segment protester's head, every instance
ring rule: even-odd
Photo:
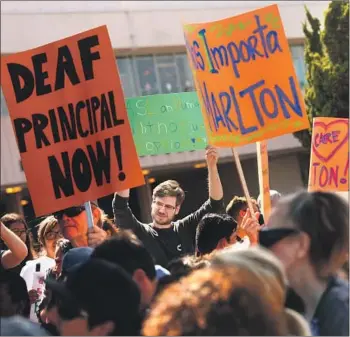
[[[201,256],[197,257],[193,255],[188,255],[174,259],[170,261],[167,267],[171,275],[180,276],[178,277],[186,276],[192,271],[210,266],[210,259],[205,256]]]
[[[22,277],[16,273],[12,271],[6,270],[0,271],[0,317],[9,317],[17,315],[23,316],[29,318],[30,312],[30,302],[28,293],[26,283]]]
[[[209,256],[203,256],[197,257],[193,255],[187,255],[182,257],[176,258],[169,262],[167,268],[170,273],[170,275],[164,277],[159,280],[157,285],[156,296],[161,292],[168,286],[173,283],[178,281],[183,277],[189,275],[192,271],[208,267],[210,266],[210,261]]]
[[[168,180],[156,186],[156,187],[153,191],[153,198],[151,212],[152,218],[155,223],[159,225],[167,225],[171,223],[179,212],[185,197],[185,193],[180,186],[179,183],[173,180]]]
[[[226,213],[229,215],[237,222],[238,226],[240,226],[242,222],[243,218],[246,213],[248,206],[247,200],[245,197],[241,197],[235,196],[229,203],[226,208]],[[252,204],[254,211],[255,212],[259,212],[259,209],[256,200],[251,198]]]
[[[155,292],[157,283],[156,278],[156,274],[154,262],[150,254],[139,239],[130,231],[120,230],[119,232],[96,247],[92,254],[92,258],[105,259],[112,263],[117,264],[123,268],[129,273],[140,289],[141,295],[141,304],[144,308],[149,305]]]
[[[96,259],[92,259],[79,266],[69,273],[65,282],[47,281],[47,287],[52,290],[53,294],[57,296],[56,307],[57,313],[59,317],[58,322],[58,328],[61,335],[66,336],[78,335],[83,336],[89,335],[96,336],[138,335],[140,330],[141,320],[139,311],[140,299],[139,289],[128,273],[124,269],[117,265],[104,260]]]
[[[106,232],[108,237],[110,237],[115,235],[118,233],[118,229],[112,221],[104,214],[102,217],[102,229]]]
[[[270,190],[270,194],[271,208],[275,207],[277,204],[282,195],[277,191],[275,190]],[[262,196],[260,194],[257,200],[258,207],[261,209],[262,207],[261,200]]]
[[[38,240],[41,246],[42,252],[46,254],[47,257],[54,258],[55,254],[56,244],[57,242],[62,236],[57,220],[54,216],[47,216],[44,220],[40,222],[38,232]]]
[[[93,248],[89,247],[79,247],[77,248],[73,248],[68,250],[64,255],[62,261],[62,269],[61,274],[62,278],[65,278],[68,274],[68,273],[79,265],[83,264],[89,260],[94,250]]]
[[[249,269],[232,266],[215,266],[194,271],[189,275],[183,278],[178,282],[171,285],[157,297],[151,308],[150,313],[143,326],[143,335],[148,336],[205,336],[210,335],[215,336],[274,335],[278,336],[287,335],[283,307],[273,295],[274,289],[280,286],[274,278],[266,279],[266,283],[262,283],[260,278]]]
[[[31,260],[36,256],[35,251],[33,245],[32,237],[31,233],[23,216],[20,215],[16,213],[8,213],[4,215],[3,215],[0,220],[4,225],[18,236],[26,245],[28,250],[28,254],[26,260]]]
[[[62,271],[62,264],[64,255],[71,249],[73,248],[73,247],[69,240],[67,240],[63,238],[62,238],[58,240],[56,244],[55,257],[55,262],[54,273],[55,273],[57,277],[59,277]]]
[[[88,246],[87,231],[88,233],[88,216],[84,205],[81,205],[68,208],[55,213],[55,217],[57,218],[59,225],[64,237],[71,242],[74,247]],[[94,225],[102,228],[105,217],[103,210],[98,207],[95,203],[91,202],[91,207],[94,221]]]
[[[255,246],[239,250],[234,249],[234,247],[226,249],[217,253],[213,258],[211,262],[213,266],[232,266],[241,270],[247,270],[253,274],[259,279],[262,284],[269,284],[272,279],[279,285],[275,287],[273,295],[281,305],[285,302],[286,291],[287,287],[287,278],[282,264],[277,257],[267,250],[261,247],[253,247]]]
[[[46,330],[41,327],[36,323],[33,322],[28,319],[18,315],[19,316],[5,317],[0,317],[0,321],[1,333],[2,336],[50,336]]]
[[[223,214],[207,214],[202,218],[197,227],[196,232],[195,243],[195,247],[196,255],[199,256],[210,254],[214,251],[222,249],[236,242],[236,237],[237,223],[231,216]]]
[[[349,207],[346,202],[335,194],[324,192],[300,192],[281,199],[277,206],[272,212],[269,220],[268,229],[260,231],[260,244],[271,249],[280,259],[286,268],[290,282],[296,287],[299,282],[302,275],[305,283],[309,274],[323,280],[337,271],[347,259],[349,243]]]

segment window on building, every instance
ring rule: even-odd
[[[126,58],[119,58],[118,57],[117,62],[120,78],[122,85],[125,97],[133,97],[137,96],[137,92],[135,82],[135,77],[132,64],[131,58],[124,57]]]
[[[155,58],[156,64],[156,68],[159,79],[159,86],[161,90],[161,93],[175,93],[180,92],[180,83],[178,71],[176,64],[174,55],[156,55]]]
[[[291,51],[295,70],[301,89],[304,89],[306,82],[305,66],[304,53],[304,47],[301,45],[296,45],[294,46],[290,46]]]
[[[185,52],[180,54],[137,56],[118,59],[118,65],[125,95],[127,97],[143,95],[151,95],[161,93],[170,93],[191,91],[195,90],[193,79],[187,55]],[[296,73],[301,89],[304,89],[306,82],[306,74],[304,56],[304,47],[301,45],[291,45],[290,48]]]
[[[193,91],[195,90],[193,80],[192,74],[187,56],[187,54],[178,54],[176,55],[175,56],[176,62],[179,73],[180,82],[181,90],[182,92]]]
[[[139,81],[138,83],[139,89],[139,94],[143,96],[146,95],[151,95],[160,93],[159,87],[159,83],[157,79],[155,67],[154,56],[140,56],[134,58],[135,68],[137,72],[137,77]]]

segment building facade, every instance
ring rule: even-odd
[[[125,96],[129,97],[167,93],[190,91],[194,90],[193,82],[185,49],[182,28],[182,23],[188,23],[212,21],[250,11],[274,3],[267,1],[134,1],[7,1],[1,3],[1,54],[9,54],[29,49],[102,25],[107,25],[113,46]],[[183,184],[190,202],[186,202],[181,213],[186,213],[193,210],[203,202],[207,193],[206,170],[204,163],[204,151],[198,151],[156,156],[147,156],[139,158],[148,182],[146,186],[133,190],[131,203],[136,214],[145,222],[149,217],[149,206],[152,186],[166,179],[176,179]],[[18,150],[3,96],[1,96],[1,193],[0,212],[11,211],[24,211],[27,216],[32,217],[33,213]],[[303,152],[301,145],[292,135],[285,135],[268,141],[271,188],[287,193],[303,187],[307,178],[302,176],[300,156]],[[319,17],[322,23],[323,11],[328,7],[328,2],[308,1],[283,1],[278,4],[290,47],[297,76],[301,87],[306,86],[302,24],[305,20],[305,3],[313,15]],[[220,149],[220,163],[219,167],[225,190],[225,199],[229,200],[234,195],[243,195],[230,149]],[[258,179],[255,143],[238,148],[249,189],[253,197],[258,195]],[[99,200],[102,207],[111,214],[111,196]]]

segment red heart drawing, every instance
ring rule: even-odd
[[[318,127],[317,126],[321,127],[326,131],[332,126],[336,125],[337,124],[345,124],[347,127],[347,132],[343,139],[339,142],[337,146],[327,155],[329,156],[324,156],[318,152],[317,147],[316,149],[314,141],[313,143],[313,151],[316,156],[323,162],[328,162],[348,140],[349,136],[349,127],[348,120],[337,120],[331,122],[327,124],[323,122],[316,122],[314,123],[314,127]]]

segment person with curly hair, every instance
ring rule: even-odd
[[[284,285],[285,276],[280,263],[269,252],[256,247],[253,252],[256,258],[251,258],[245,266],[244,260],[240,263],[216,263],[207,268],[196,270],[176,283],[172,284],[158,296],[153,305],[150,313],[143,326],[143,335],[148,336],[204,336],[208,335],[217,336],[281,336],[290,334],[287,319],[288,315],[284,307],[285,291]],[[264,270],[254,268],[255,259],[264,254],[270,256],[264,260],[267,264],[271,258],[275,266]],[[307,324],[305,329],[299,329],[300,335],[308,335]],[[234,251],[233,254],[239,253],[242,257],[244,251]],[[274,271],[275,267],[278,271]]]

